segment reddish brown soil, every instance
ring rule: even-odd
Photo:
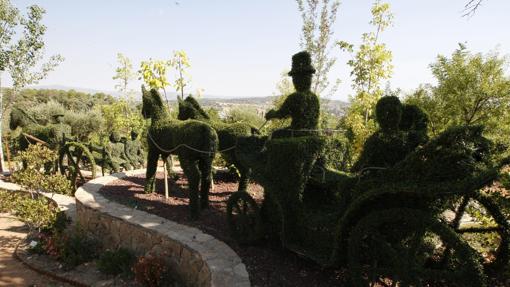
[[[187,180],[180,173],[178,181],[169,180],[169,188],[171,195],[168,199],[164,199],[163,173],[158,175],[157,186],[158,194],[143,194],[143,188],[146,176],[142,175],[117,180],[99,190],[108,198],[120,203],[137,208],[180,223],[195,227],[225,242],[240,256],[247,268],[253,286],[293,286],[297,287],[328,286],[341,286],[345,284],[345,275],[343,270],[323,269],[319,266],[290,252],[281,249],[268,243],[262,243],[256,246],[240,246],[230,237],[226,220],[226,201],[231,193],[237,191],[237,183],[224,181],[216,177],[214,190],[210,195],[210,201],[211,205],[209,209],[202,211],[200,219],[196,221],[189,220]],[[259,202],[263,199],[263,191],[261,186],[254,184],[250,184],[249,189],[250,194]]]

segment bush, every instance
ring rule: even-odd
[[[30,145],[27,150],[21,152],[16,159],[24,163],[24,169],[17,171],[12,175],[13,180],[28,189],[31,190],[68,195],[72,195],[74,192],[71,182],[64,176],[60,174],[49,174],[50,171],[55,165],[57,158],[57,153],[40,144],[33,145]]]
[[[171,286],[173,281],[169,278],[167,266],[163,258],[158,256],[150,255],[139,257],[132,269],[135,277],[135,281],[145,286],[150,287],[167,286]]]
[[[97,256],[98,247],[98,242],[94,239],[90,237],[86,234],[80,229],[78,228],[74,230],[67,234],[61,234],[60,240],[62,240],[59,251],[59,260],[63,263],[66,268],[72,268],[86,262],[89,262]]]
[[[36,230],[51,229],[58,225],[57,222],[60,221],[58,208],[52,204],[49,200],[44,197],[27,193],[4,191],[0,191],[0,212],[10,212],[22,220],[32,230]]]
[[[113,275],[122,274],[127,275],[131,273],[131,268],[136,259],[134,255],[128,250],[124,248],[120,248],[114,251],[106,250],[99,258],[97,264],[99,271],[105,274],[109,274]]]

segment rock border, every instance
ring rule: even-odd
[[[99,190],[105,185],[115,180],[145,172],[145,170],[134,170],[123,173],[119,173],[97,178],[88,182],[78,189],[75,194],[76,202],[76,218],[80,226],[97,237],[106,248],[115,248],[122,247],[132,249],[137,255],[154,254],[161,255],[168,259],[170,271],[183,286],[203,286],[222,287],[226,286],[241,287],[251,287],[250,280],[245,266],[237,254],[226,244],[195,228],[189,227],[109,200],[99,194]]]

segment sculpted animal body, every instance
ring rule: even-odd
[[[250,173],[250,168],[247,166],[242,164],[237,158],[235,149],[237,142],[237,138],[243,136],[249,136],[259,134],[258,129],[247,123],[227,123],[212,121],[207,113],[201,108],[199,104],[192,96],[188,96],[185,100],[179,100],[179,109],[178,120],[184,120],[193,119],[205,122],[209,124],[214,128],[218,135],[219,141],[219,148],[223,157],[227,163],[232,164],[237,168],[240,174],[240,178],[238,190],[246,190],[248,184]]]
[[[190,192],[190,211],[192,219],[198,217],[201,208],[207,208],[209,203],[208,196],[212,180],[212,161],[216,152],[218,143],[218,137],[214,129],[206,123],[194,120],[180,121],[171,119],[158,92],[152,88],[149,92],[142,85],[143,100],[142,113],[145,118],[151,118],[151,125],[148,130],[148,154],[145,192],[151,192],[155,191],[155,176],[157,164],[160,154],[164,160],[171,154],[177,155],[184,173],[188,179]]]

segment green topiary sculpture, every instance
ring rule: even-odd
[[[143,167],[145,161],[144,160],[144,154],[141,142],[138,138],[138,134],[135,130],[131,130],[131,138],[130,140],[126,140],[125,146],[125,150],[126,154],[128,157],[131,164],[134,168],[139,168]]]
[[[292,69],[289,73],[292,79],[296,92],[289,95],[279,109],[275,110],[271,110],[267,112],[265,117],[267,120],[291,117],[292,121],[290,127],[273,132],[273,137],[291,136],[306,135],[310,135],[311,130],[317,130],[320,113],[320,106],[318,97],[310,90],[312,81],[312,76],[315,71],[311,63],[311,58],[308,52],[304,51],[296,54],[292,57]]]
[[[238,170],[240,174],[240,178],[238,190],[246,190],[248,184],[250,172],[250,168],[242,164],[238,159],[235,152],[235,148],[237,143],[237,139],[241,136],[248,136],[258,134],[258,129],[247,123],[226,123],[215,121],[211,121],[207,113],[201,108],[199,104],[192,96],[189,96],[184,100],[179,99],[179,110],[178,119],[183,120],[194,119],[206,122],[212,126],[217,132],[219,140],[219,149],[223,151],[222,156],[228,164],[233,164]]]
[[[420,109],[414,106],[403,106],[398,98],[394,96],[385,96],[380,99],[376,106],[376,118],[379,125],[380,129],[368,138],[363,147],[363,151],[358,160],[353,166],[352,171],[357,172],[372,168],[388,168],[393,166],[402,160],[412,151],[418,146],[424,144],[428,139],[426,135],[427,122],[426,117]],[[403,132],[401,128],[405,129]]]
[[[110,142],[106,146],[106,151],[109,155],[111,159],[111,163],[114,171],[118,172],[120,167],[124,168],[126,171],[132,168],[131,163],[130,165],[129,159],[125,152],[125,145],[121,141],[121,137],[118,132],[113,131],[109,136]]]
[[[155,175],[157,167],[157,162],[160,155],[165,159],[171,154],[178,155],[181,166],[189,182],[190,194],[190,213],[192,218],[198,218],[201,208],[207,208],[209,203],[208,195],[211,186],[212,176],[212,161],[217,150],[218,141],[218,137],[214,129],[209,124],[194,120],[180,121],[171,119],[167,110],[157,90],[153,89],[149,92],[142,85],[143,102],[142,111],[143,117],[151,119],[151,124],[147,132],[148,154],[145,192],[153,192],[155,189]]]

